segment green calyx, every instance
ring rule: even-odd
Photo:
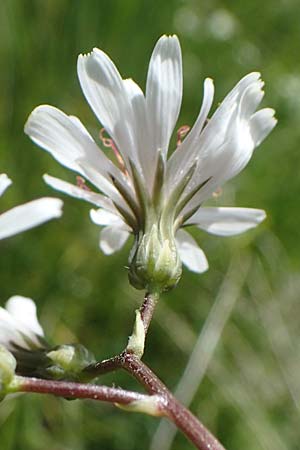
[[[161,221],[158,223],[154,223],[147,227],[146,231],[136,236],[135,243],[130,256],[129,282],[137,289],[145,289],[151,292],[161,292],[166,291],[174,287],[178,282],[181,276],[182,269],[181,262],[177,249],[174,235],[172,227],[163,226]]]
[[[76,381],[84,381],[85,377],[84,369],[91,364],[95,363],[95,358],[85,347],[80,344],[72,344],[68,345],[61,345],[52,350],[47,353],[47,358],[53,363],[48,366],[46,370],[48,375],[55,379],[66,379]]]
[[[4,398],[6,394],[10,392],[10,386],[13,382],[15,377],[16,364],[16,360],[12,354],[12,353],[7,350],[4,346],[0,346],[0,401]]]

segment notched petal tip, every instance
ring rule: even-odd
[[[265,108],[258,111],[251,116],[250,123],[250,129],[253,141],[257,147],[268,135],[273,129],[276,125],[278,121],[276,117],[274,117],[275,113],[275,110],[271,108]]]
[[[2,174],[0,174],[0,196],[4,193],[7,188],[12,184],[12,180],[4,173]]]
[[[58,218],[62,216],[63,212],[63,206],[64,204],[62,200],[57,198],[49,197],[45,197],[42,199],[45,207],[47,207],[48,211],[52,211],[53,217],[54,218]]]

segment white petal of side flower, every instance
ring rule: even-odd
[[[190,234],[182,230],[179,230],[176,235],[176,241],[178,249],[179,254],[183,264],[187,266],[188,269],[194,272],[201,273],[205,272],[209,268],[208,263],[205,255],[202,249],[198,245],[197,243]]]
[[[6,174],[0,174],[0,196],[4,193],[7,188],[12,184],[12,182],[8,177]]]
[[[146,89],[146,99],[148,119],[151,129],[150,133],[152,138],[153,150],[156,154],[159,149],[166,160],[170,139],[179,115],[182,98],[182,61],[180,45],[177,36],[162,36],[157,43],[152,54],[149,66]]]
[[[21,296],[13,296],[7,301],[5,308],[0,307],[0,345],[5,346],[8,350],[13,350],[15,345],[25,349],[30,349],[32,345],[34,346],[41,347],[41,340],[44,336],[43,330],[37,318],[35,303],[31,299]]]
[[[221,207],[213,208],[215,207],[204,207],[206,208],[201,208],[185,223],[195,225],[209,233],[221,236],[231,236],[239,234],[257,226],[259,224],[266,218],[266,214],[263,210],[247,208]]]
[[[18,322],[19,326],[23,328],[24,333],[36,335],[42,337],[44,336],[44,332],[37,318],[37,310],[36,305],[32,299],[17,295],[10,298],[7,302],[5,307],[9,314],[13,317],[16,322]]]
[[[61,217],[63,203],[60,199],[45,197],[30,202],[22,205],[17,206],[6,212],[0,215],[0,240],[29,229],[39,225],[52,219]]]
[[[121,249],[126,242],[130,234],[128,231],[121,226],[115,225],[105,227],[101,230],[100,235],[99,245],[104,254],[109,255]]]

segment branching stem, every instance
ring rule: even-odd
[[[143,363],[139,357],[125,349],[121,354],[110,359],[99,362],[86,369],[94,376],[120,369],[124,369],[140,383],[146,390],[150,396],[158,396],[162,399],[160,406],[164,411],[163,415],[167,417],[192,441],[198,450],[224,450],[224,448],[196,417],[175,398],[160,379],[156,376],[148,366]],[[151,294],[146,294],[144,301],[140,309],[141,317],[144,325],[146,335],[153,315],[158,296]]]
[[[77,383],[66,381],[58,381],[21,377],[17,377],[16,391],[26,392],[47,393],[67,398],[86,398],[118,404],[131,411],[137,411],[159,416],[164,416],[174,423],[191,442],[200,450],[226,450],[195,416],[177,400],[164,384],[138,356],[126,348],[121,354],[109,359],[94,364],[86,368],[85,372],[92,378],[111,371],[122,369],[126,371],[138,381],[147,391],[148,395],[116,388],[98,385]],[[158,296],[148,293],[145,297],[140,312],[146,335],[152,318]]]

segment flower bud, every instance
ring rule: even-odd
[[[72,344],[68,345],[61,345],[53,350],[48,352],[47,356],[54,364],[50,365],[47,369],[47,373],[53,377],[59,379],[66,379],[81,380],[83,376],[82,372],[86,367],[95,362],[95,358],[85,347],[80,344]]]
[[[13,379],[15,375],[16,365],[16,361],[14,357],[5,347],[0,345],[0,391],[1,393],[5,393],[7,387],[11,382]]]
[[[140,235],[136,240],[132,253],[130,264],[129,279],[130,283],[137,289],[145,289],[151,292],[157,291],[159,292],[166,291],[175,286],[178,282],[181,276],[182,269],[181,262],[177,249],[173,233],[164,231],[156,224],[152,224],[150,231]]]

